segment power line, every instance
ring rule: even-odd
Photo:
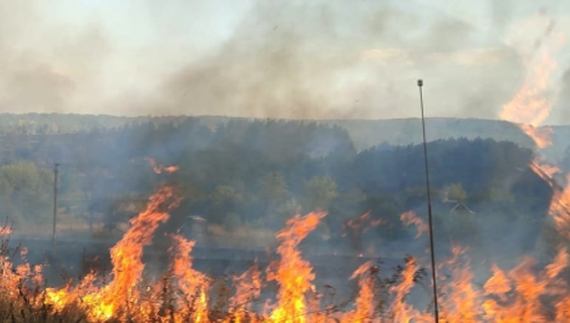
[[[423,140],[424,159],[426,182],[428,209],[429,232],[430,244],[430,249],[432,276],[433,286],[434,308],[434,318],[436,323],[439,323],[439,315],[437,291],[437,280],[435,260],[435,252],[434,243],[433,226],[432,215],[431,196],[428,159],[427,154],[427,145],[425,121],[423,98],[423,93],[422,89],[423,85],[423,80],[419,79],[417,82],[419,89],[421,113]]]

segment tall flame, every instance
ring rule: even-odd
[[[525,57],[525,61],[527,66],[527,73],[522,86],[515,95],[512,100],[505,104],[499,115],[501,119],[513,122],[518,124],[523,132],[533,139],[538,148],[545,148],[551,145],[551,129],[547,128],[539,129],[550,115],[550,111],[554,104],[549,91],[551,88],[551,75],[558,65],[553,54],[561,49],[565,43],[565,38],[563,34],[555,33],[551,45],[539,47],[536,51],[530,51],[530,56]],[[546,29],[551,31],[551,24]]]
[[[209,284],[209,280],[206,275],[192,269],[192,260],[191,253],[196,241],[189,241],[179,235],[173,235],[174,246],[171,250],[174,254],[174,260],[172,264],[172,273],[178,283],[178,288],[182,296],[178,298],[177,308],[182,309],[177,311],[175,315],[177,322],[184,322],[189,319],[193,322],[199,323],[208,322],[208,302],[207,291]],[[185,304],[192,304],[190,312],[185,306]]]
[[[277,252],[281,257],[279,261],[275,262],[268,272],[268,281],[275,280],[279,285],[277,308],[273,310],[270,317],[273,322],[294,323],[303,323],[307,322],[305,293],[313,288],[312,282],[315,277],[310,263],[302,258],[298,245],[308,234],[316,228],[320,221],[327,214],[323,212],[311,213],[303,217],[297,215],[287,221],[286,227],[277,233],[277,238],[282,243],[277,247]]]

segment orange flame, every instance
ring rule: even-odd
[[[356,309],[352,312],[345,315],[342,320],[344,322],[356,322],[354,323],[366,322],[373,318],[375,310],[375,302],[374,277],[372,273],[374,271],[375,267],[371,261],[368,261],[355,270],[350,279],[353,280],[359,277],[359,293],[356,299]]]
[[[260,296],[262,284],[261,275],[257,265],[234,279],[236,290],[227,310],[229,315],[220,320],[209,307],[211,278],[193,269],[191,253],[195,243],[179,235],[173,235],[172,262],[163,286],[157,283],[143,284],[143,248],[150,243],[158,225],[169,218],[168,211],[179,204],[180,200],[170,186],[164,186],[149,199],[146,209],[131,221],[131,226],[119,243],[110,250],[113,267],[111,283],[105,285],[98,283],[96,273],[88,274],[76,287],[71,284],[59,289],[45,289],[45,299],[32,302],[39,308],[45,304],[51,305],[53,312],[60,312],[74,304],[86,312],[89,320],[93,322],[233,322],[303,323],[307,322],[412,322],[416,323],[433,322],[432,314],[417,309],[408,302],[407,298],[415,287],[421,267],[416,258],[408,257],[396,283],[389,285],[386,292],[391,296],[385,312],[377,313],[376,303],[379,297],[374,275],[376,269],[371,262],[366,262],[357,268],[349,279],[358,281],[359,292],[353,309],[334,317],[323,314],[317,300],[311,301],[308,295],[317,293],[313,282],[315,278],[312,265],[301,256],[299,245],[327,214],[321,212],[298,215],[287,221],[285,228],[277,233],[279,260],[272,263],[267,271],[267,280],[278,283],[277,300],[270,313],[253,313],[247,303]],[[476,284],[462,248],[454,245],[451,258],[439,264],[440,295],[441,299],[440,320],[447,323],[503,322],[570,322],[570,299],[568,282],[560,277],[569,266],[570,256],[565,248],[560,247],[555,257],[541,272],[531,258],[527,258],[510,271],[492,265],[492,276],[481,286]],[[550,131],[538,128],[546,119],[553,104],[545,93],[549,86],[549,75],[556,66],[548,51],[544,51],[533,61],[524,85],[512,101],[506,104],[500,115],[504,119],[519,123],[524,132],[535,140],[537,147],[544,148],[550,144]],[[537,160],[529,166],[552,186],[554,194],[549,211],[558,231],[570,240],[570,188],[557,185],[553,178],[560,171],[557,167],[546,165]],[[42,266],[19,265],[15,269],[10,257],[0,253],[0,297],[10,300],[19,299],[22,285],[30,281],[42,287]],[[428,230],[428,226],[410,210],[399,217],[405,224],[418,226],[417,238]],[[161,287],[166,288],[172,287],[173,298],[171,305],[157,298]],[[171,173],[178,170],[177,166],[164,167],[149,159],[155,173]],[[356,220],[347,222],[348,227],[357,229],[370,214],[363,214]],[[441,274],[446,270],[451,270],[449,275]]]
[[[10,227],[0,226],[0,237],[3,236],[7,236],[12,234],[12,229]]]
[[[241,323],[246,321],[249,322],[256,322],[255,316],[250,315],[251,311],[249,304],[258,297],[260,296],[262,287],[261,274],[256,261],[253,267],[252,267],[239,276],[233,278],[233,281],[236,286],[236,290],[235,295],[230,298],[231,311],[232,315],[227,318],[225,322],[228,323]]]
[[[167,210],[177,206],[181,199],[174,195],[173,188],[165,186],[150,198],[145,210],[136,217],[131,220],[131,226],[120,241],[110,251],[113,268],[112,275],[113,279],[109,284],[100,289],[94,288],[94,275],[89,275],[78,288],[73,289],[68,286],[61,290],[47,290],[47,300],[58,309],[62,309],[69,304],[81,301],[87,309],[91,319],[95,321],[104,321],[116,316],[128,316],[140,297],[137,287],[142,277],[144,266],[142,259],[143,247],[150,243],[154,232],[160,223],[166,221],[169,217]]]
[[[554,102],[549,98],[547,91],[550,89],[550,78],[557,65],[557,64],[551,53],[562,48],[566,39],[558,34],[554,45],[549,48],[545,48],[538,53],[536,57],[527,59],[528,69],[527,75],[521,88],[511,101],[505,104],[499,115],[501,119],[520,124],[521,130],[534,140],[537,148],[545,148],[551,145],[551,128],[538,129],[537,127],[543,124],[549,115]]]
[[[316,228],[320,221],[327,214],[323,212],[311,213],[303,217],[297,215],[287,221],[286,227],[277,233],[277,238],[281,243],[277,249],[277,253],[282,257],[279,261],[274,263],[268,274],[268,281],[276,280],[279,285],[277,308],[271,313],[270,318],[273,322],[296,323],[302,323],[307,322],[305,294],[313,287],[312,282],[315,277],[312,267],[308,261],[302,259],[301,254],[297,247],[302,240],[312,231]]]
[[[403,223],[408,226],[413,225],[417,226],[418,231],[415,237],[417,240],[423,233],[427,233],[429,230],[429,226],[420,218],[412,211],[409,211],[402,214],[401,214],[400,218]]]
[[[147,158],[148,161],[154,172],[157,174],[167,173],[171,174],[177,172],[179,169],[179,167],[174,165],[170,166],[165,166],[157,164],[157,162],[152,158]]]
[[[172,236],[174,244],[171,250],[175,255],[171,270],[175,278],[178,282],[178,288],[183,297],[178,298],[178,308],[185,309],[185,304],[192,304],[191,311],[183,310],[176,311],[176,322],[185,322],[189,319],[193,322],[199,323],[204,322],[208,322],[208,302],[207,291],[209,283],[207,276],[193,269],[192,268],[192,260],[191,253],[196,241],[189,241],[179,235]]]

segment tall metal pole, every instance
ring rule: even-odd
[[[56,233],[57,215],[57,211],[58,207],[57,203],[58,191],[58,182],[59,168],[60,164],[59,163],[55,163],[54,168],[54,176],[53,197],[53,222],[52,235],[53,251],[55,255],[56,247]]]
[[[423,80],[419,79],[417,82],[419,89],[421,113],[422,124],[423,140],[424,159],[426,183],[427,194],[428,210],[429,233],[430,243],[430,250],[433,287],[434,307],[434,314],[435,322],[439,323],[439,315],[437,291],[437,280],[435,258],[434,238],[433,231],[432,209],[431,202],[431,195],[429,173],[429,169],[427,153],[427,145],[425,121],[423,98],[423,93],[422,89],[423,85]]]

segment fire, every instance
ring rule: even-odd
[[[372,254],[374,249],[375,249],[373,245],[363,246],[363,236],[367,231],[371,229],[388,223],[383,219],[371,219],[371,213],[367,212],[360,215],[356,217],[343,222],[341,225],[341,229],[343,230],[342,237],[347,237],[350,239],[353,249],[360,252],[358,257],[362,257],[365,255],[362,251],[366,250],[366,253]]]
[[[490,299],[485,302],[486,317],[502,322],[524,321],[529,322],[549,322],[553,320],[557,322],[568,321],[569,317],[568,312],[570,298],[565,295],[568,287],[565,282],[557,277],[569,264],[569,258],[566,248],[560,247],[556,257],[552,261],[538,278],[534,273],[534,261],[529,257],[509,273],[505,273],[497,267],[493,267],[494,274],[485,285],[486,293],[498,296],[498,301]],[[565,39],[561,33],[555,36],[553,46],[541,48],[534,59],[529,59],[529,72],[523,86],[511,101],[504,106],[500,115],[503,119],[519,123],[522,131],[534,140],[537,148],[542,149],[551,145],[551,128],[537,129],[548,117],[554,101],[549,98],[546,92],[550,87],[550,78],[557,65],[552,53],[560,49],[564,45]],[[570,200],[570,192],[569,187],[561,188],[552,177],[561,172],[557,166],[545,164],[538,157],[530,166],[533,171],[550,184],[553,190],[553,195],[549,212],[560,234],[570,239],[570,213],[568,207]],[[548,317],[543,301],[543,296],[554,297],[559,297],[555,303],[555,317]],[[548,28],[546,35],[552,32],[552,24]]]
[[[352,280],[359,278],[359,293],[356,299],[356,308],[353,312],[346,314],[343,318],[343,322],[353,322],[357,323],[364,322],[373,318],[375,310],[375,292],[374,287],[375,285],[373,273],[376,269],[374,265],[370,260],[360,266],[353,274],[350,278]]]
[[[0,237],[5,236],[11,235],[12,231],[12,229],[10,227],[0,226]]]
[[[522,131],[534,140],[538,148],[545,148],[551,145],[551,129],[547,128],[539,129],[537,127],[542,125],[550,115],[550,111],[553,105],[553,101],[549,97],[549,92],[551,85],[551,75],[557,66],[557,63],[552,54],[560,49],[564,46],[565,38],[560,34],[555,34],[554,45],[543,48],[539,48],[538,53],[533,52],[530,57],[526,57],[527,69],[527,74],[522,86],[510,102],[506,103],[499,115],[501,119],[513,122],[519,124]]]
[[[17,306],[35,311],[49,307],[50,313],[62,313],[71,308],[80,309],[89,322],[152,322],[297,323],[330,322],[353,323],[385,322],[394,323],[408,322],[421,323],[433,322],[431,311],[417,307],[410,297],[422,280],[422,259],[408,256],[395,275],[386,281],[378,278],[381,269],[372,261],[363,261],[348,279],[356,281],[358,293],[348,308],[322,305],[312,264],[301,255],[300,244],[319,224],[327,213],[318,212],[295,216],[287,221],[285,227],[276,234],[278,259],[270,264],[265,282],[258,264],[232,279],[234,294],[229,298],[226,306],[212,307],[214,279],[193,268],[192,252],[196,243],[176,234],[172,235],[171,262],[162,280],[146,282],[143,276],[145,265],[142,261],[144,247],[149,245],[159,225],[168,220],[170,210],[178,206],[180,200],[172,186],[161,186],[149,199],[145,210],[130,221],[131,226],[124,236],[110,251],[113,267],[109,283],[104,283],[94,271],[77,284],[70,282],[62,288],[44,288],[42,267],[25,263],[16,267],[8,252],[0,252],[0,301],[8,300],[12,309]],[[477,283],[464,247],[452,246],[450,258],[440,262],[438,267],[440,322],[451,323],[500,322],[570,322],[570,287],[563,274],[570,269],[570,254],[561,244],[552,260],[541,269],[533,258],[527,257],[510,271],[491,265],[489,279]],[[549,78],[556,65],[549,51],[541,50],[535,60],[528,60],[531,67],[520,92],[503,107],[500,117],[521,124],[521,130],[535,140],[537,148],[544,148],[551,143],[549,130],[536,130],[546,120],[553,105],[545,92],[549,87]],[[551,220],[562,236],[570,240],[570,187],[561,185],[553,178],[561,171],[555,166],[546,164],[537,159],[529,166],[551,185],[554,193],[550,209]],[[274,282],[278,288],[275,299],[261,312],[251,304],[260,300],[265,283]],[[427,224],[410,210],[399,217],[404,224],[417,226],[417,239],[428,230]],[[365,213],[345,224],[352,230],[359,230],[371,214]],[[179,169],[175,166],[164,167],[148,159],[155,173],[172,173]],[[0,226],[0,236],[10,235],[11,229]],[[369,226],[381,225],[382,220],[369,221]],[[27,252],[24,248],[20,256],[25,258]],[[30,286],[35,286],[39,292],[33,290]]]
[[[107,319],[112,318],[116,311],[125,310],[134,305],[140,296],[138,290],[135,288],[141,279],[144,267],[142,261],[143,247],[150,244],[153,234],[159,224],[167,221],[169,216],[166,211],[178,204],[179,199],[175,197],[172,187],[164,186],[157,193],[151,197],[145,211],[131,221],[131,227],[120,242],[110,250],[113,267],[113,281],[95,294],[87,298],[97,302],[91,313],[96,319]]]
[[[60,310],[73,303],[81,302],[88,312],[90,319],[97,321],[104,321],[116,316],[125,317],[131,315],[140,298],[139,284],[142,278],[143,271],[145,266],[142,262],[143,247],[150,243],[154,232],[160,223],[165,222],[169,216],[167,211],[178,205],[180,199],[176,197],[172,188],[168,186],[163,186],[149,199],[146,209],[137,216],[131,220],[131,226],[122,239],[110,251],[113,268],[111,282],[100,289],[95,287],[95,274],[88,275],[79,286],[74,288],[70,286],[60,290],[46,289],[46,302],[52,305],[56,310]]]
[[[429,229],[428,225],[412,211],[409,211],[402,214],[401,214],[400,218],[403,223],[408,226],[410,225],[414,225],[416,226],[418,231],[415,238],[419,238],[424,233],[428,233]]]
[[[304,217],[298,215],[287,221],[286,228],[277,233],[277,239],[282,241],[276,251],[282,258],[277,262],[273,263],[273,268],[269,268],[268,279],[270,281],[275,280],[279,285],[277,308],[273,310],[270,316],[271,321],[275,322],[294,323],[302,323],[307,322],[306,311],[307,306],[305,296],[306,293],[313,288],[312,282],[315,277],[310,263],[302,258],[300,252],[297,248],[299,244],[309,233],[315,229],[326,213],[311,213]]]
[[[470,269],[470,260],[463,256],[466,249],[456,245],[452,247],[452,258],[439,264],[439,268],[440,272],[449,268],[451,272],[448,276],[442,275],[439,278],[443,284],[443,293],[450,296],[445,298],[441,304],[445,320],[451,322],[464,322],[473,323],[482,321],[482,291],[475,286],[473,280],[473,274]]]
[[[261,272],[256,261],[253,267],[243,273],[243,274],[233,278],[233,281],[236,286],[236,290],[235,295],[230,298],[230,309],[231,315],[224,321],[228,323],[256,322],[255,317],[250,314],[253,312],[249,304],[260,296],[262,284],[261,277]]]
[[[190,318],[192,322],[200,323],[208,321],[208,302],[207,292],[209,281],[206,275],[192,269],[192,262],[191,251],[195,244],[195,241],[189,241],[179,235],[174,235],[172,238],[174,243],[171,251],[174,257],[171,269],[172,275],[178,283],[178,288],[182,296],[177,299],[176,307],[185,309],[184,304],[193,304],[192,311],[180,310],[175,313],[176,322],[183,322]]]
[[[358,235],[360,230],[364,226],[362,233],[366,232],[369,229],[386,223],[384,219],[380,219],[370,220],[370,211],[359,216],[354,219],[348,219],[344,225],[343,223],[343,228],[346,227],[352,230],[354,235]]]
[[[156,174],[168,173],[171,174],[177,172],[179,169],[179,167],[174,165],[170,166],[166,166],[160,165],[152,158],[147,158],[147,159],[153,170]]]
[[[325,213],[310,213],[304,216],[298,215],[288,220],[285,227],[277,233],[279,259],[273,262],[267,270],[267,282],[276,281],[278,288],[275,303],[267,311],[258,311],[250,305],[260,297],[263,286],[262,272],[256,264],[242,274],[233,278],[235,293],[229,300],[226,311],[211,308],[212,279],[193,268],[192,250],[196,244],[179,235],[172,235],[171,264],[162,280],[143,283],[142,248],[149,244],[158,225],[168,218],[168,210],[178,204],[179,200],[170,187],[164,186],[150,198],[146,209],[131,221],[131,227],[120,242],[110,250],[113,262],[112,281],[102,285],[95,273],[88,274],[77,286],[70,283],[62,289],[46,289],[43,298],[37,296],[33,302],[39,309],[47,303],[55,313],[63,312],[73,305],[85,311],[90,322],[268,322],[340,322],[344,323],[363,322],[432,322],[433,318],[430,312],[417,309],[407,298],[421,279],[422,262],[410,255],[393,282],[386,285],[378,285],[379,268],[371,261],[366,261],[357,268],[349,279],[357,280],[358,292],[352,309],[341,311],[332,307],[321,308],[319,293],[313,283],[315,276],[312,265],[302,257],[299,245],[319,224]],[[570,298],[567,284],[559,275],[568,268],[570,257],[565,248],[560,248],[556,257],[539,273],[530,257],[509,272],[493,266],[492,275],[482,286],[476,284],[463,248],[454,245],[451,258],[439,263],[439,278],[443,283],[440,292],[442,322],[536,322],[565,321],[569,318]],[[2,277],[0,284],[3,298],[17,299],[24,282],[42,285],[41,266],[20,265],[13,271],[11,262],[5,255],[2,259]],[[416,224],[421,228],[426,225],[412,213],[402,214],[402,220]]]

